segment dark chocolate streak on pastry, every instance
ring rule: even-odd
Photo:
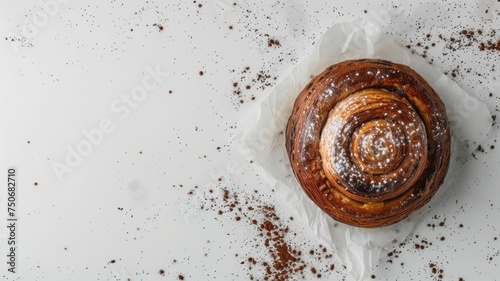
[[[450,133],[444,105],[435,92],[425,80],[409,67],[386,61],[365,59],[346,61],[331,66],[314,78],[297,97],[286,130],[286,147],[294,174],[309,197],[322,209],[336,220],[352,225],[364,227],[378,227],[392,224],[403,219],[429,201],[442,183],[448,168],[450,153]],[[421,166],[417,167],[417,177],[409,181],[411,185],[401,189],[377,192],[358,186],[342,187],[342,181],[325,172],[320,151],[320,144],[322,132],[330,112],[337,104],[348,96],[363,92],[365,89],[391,93],[396,100],[401,96],[415,111],[424,127],[427,149],[422,152]],[[405,180],[394,177],[395,181],[402,182]],[[414,147],[405,147],[411,152]],[[328,178],[333,178],[336,182],[331,182]]]

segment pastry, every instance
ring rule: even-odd
[[[286,147],[293,172],[307,195],[324,211],[334,219],[347,224],[362,227],[381,227],[395,223],[405,218],[428,202],[442,184],[448,168],[450,155],[450,131],[444,104],[437,94],[421,76],[409,67],[383,60],[362,59],[345,61],[331,66],[312,80],[297,97],[286,130]]]

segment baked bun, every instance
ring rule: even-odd
[[[334,219],[347,224],[362,227],[381,227],[395,223],[405,218],[428,202],[442,184],[448,168],[450,155],[450,131],[444,104],[436,93],[422,77],[409,67],[382,60],[362,59],[345,61],[331,66],[314,78],[297,97],[286,129],[286,147],[294,174],[308,196],[324,211]]]

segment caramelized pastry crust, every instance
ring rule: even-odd
[[[321,209],[338,221],[359,227],[380,227],[395,223],[405,218],[430,200],[444,180],[448,167],[450,155],[450,132],[444,105],[437,94],[421,76],[407,66],[381,60],[363,59],[346,61],[331,66],[312,80],[298,96],[288,122],[286,134],[286,146],[293,171],[305,192]]]

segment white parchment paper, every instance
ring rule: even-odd
[[[313,203],[302,190],[300,184],[296,181],[289,163],[285,147],[285,127],[297,96],[312,78],[334,63],[349,59],[366,58],[377,58],[408,65],[424,77],[438,93],[444,102],[450,121],[452,136],[452,153],[449,170],[444,183],[436,196],[449,186],[454,177],[460,170],[475,148],[472,144],[481,141],[489,130],[492,124],[490,115],[485,105],[465,92],[439,70],[419,56],[412,54],[410,50],[398,44],[382,31],[379,26],[363,18],[351,22],[335,24],[320,37],[310,54],[287,75],[258,107],[254,114],[242,125],[243,131],[236,138],[268,177],[270,182],[291,207],[298,211],[300,217],[314,232],[320,240],[330,245],[345,264],[353,278],[357,280],[368,279],[374,266],[378,263],[382,252],[389,251],[408,236],[419,220],[417,214],[391,226],[373,229],[367,229],[350,226],[334,221]]]

